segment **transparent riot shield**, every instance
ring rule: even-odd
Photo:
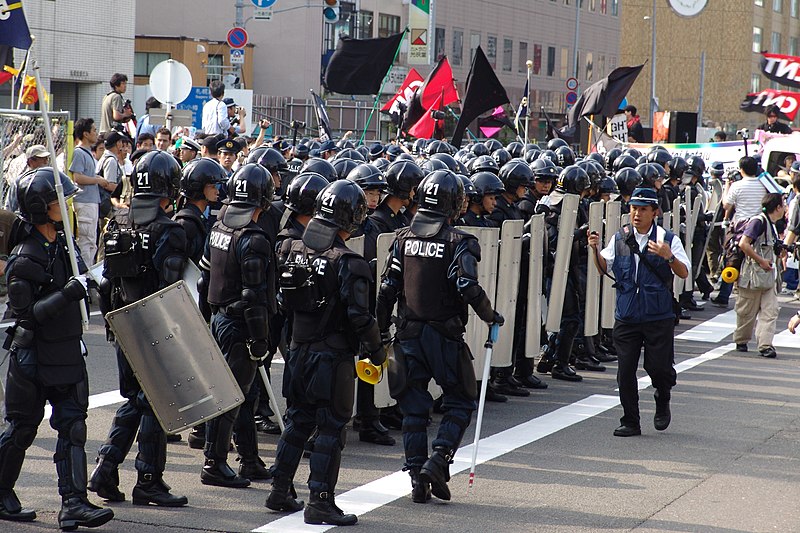
[[[525,344],[525,355],[529,358],[534,358],[539,354],[541,343],[542,309],[544,253],[544,245],[546,237],[544,214],[536,214],[530,218],[530,247],[528,281],[526,326]]]
[[[573,194],[565,194],[562,200],[561,214],[559,218],[558,236],[557,240],[555,262],[548,306],[546,328],[547,332],[559,332],[566,289],[567,279],[572,249],[573,237],[577,216],[579,197]]]
[[[602,284],[602,298],[601,327],[605,329],[611,329],[614,325],[614,314],[616,302],[616,290],[611,279],[605,278]],[[621,217],[621,206],[620,202],[608,202],[605,211],[605,227],[603,243],[605,248],[614,238],[614,236],[620,227]]]
[[[495,310],[504,316],[505,320],[504,326],[500,328],[498,339],[495,343],[492,355],[492,366],[501,367],[509,367],[512,363],[512,353],[515,324],[516,306],[519,289],[520,266],[522,246],[522,230],[525,223],[521,220],[505,220],[502,225],[500,236],[500,245],[497,276],[497,288],[495,302]],[[482,324],[482,329],[485,337],[486,325]]]
[[[588,337],[596,335],[599,331],[599,322],[601,287],[601,275],[595,264],[595,251],[589,248],[587,256],[587,279],[584,322],[584,335]],[[603,227],[603,218],[605,207],[605,202],[592,202],[589,206],[589,231],[597,233],[601,238],[602,243]]]

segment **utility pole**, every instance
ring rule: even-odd
[[[244,4],[244,0],[235,0],[236,15],[235,16],[235,27],[239,27],[244,28],[245,24],[243,12]],[[239,81],[233,85],[237,89],[242,86],[241,79],[242,81],[242,66],[238,64],[233,66],[233,73]]]

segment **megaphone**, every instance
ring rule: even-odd
[[[730,266],[722,269],[721,276],[722,280],[726,283],[733,283],[738,279],[739,275],[739,270],[734,267]]]
[[[378,384],[382,378],[383,370],[387,365],[386,361],[380,366],[375,365],[368,359],[361,359],[356,362],[356,373],[359,379],[369,384],[374,385]]]

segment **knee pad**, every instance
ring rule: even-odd
[[[68,431],[68,440],[72,446],[83,448],[85,445],[87,438],[87,427],[84,420],[78,420],[72,424]]]
[[[37,428],[33,426],[15,426],[14,429],[13,443],[15,447],[22,450],[26,450],[31,446],[35,439],[37,432]]]
[[[427,416],[417,415],[407,415],[403,417],[402,426],[402,433],[409,433],[422,432],[427,433]]]

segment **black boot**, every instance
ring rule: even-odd
[[[359,441],[388,446],[392,446],[395,444],[395,440],[389,433],[388,429],[381,424],[380,420],[376,420],[366,421],[362,421],[362,426],[359,432]]]
[[[431,456],[423,465],[420,472],[420,479],[423,483],[430,484],[433,495],[440,499],[448,501],[451,499],[451,494],[447,483],[450,479],[449,466],[453,456],[453,452],[445,447],[436,446]]]
[[[670,400],[671,394],[669,390],[656,390],[654,396],[656,404],[656,408],[654,418],[654,426],[656,430],[663,431],[667,429],[671,421]]]
[[[388,408],[381,409],[380,420],[383,426],[389,429],[400,430],[402,429],[402,424],[403,416],[398,407],[396,405]]]
[[[409,474],[411,478],[412,491],[411,495],[413,503],[427,503],[431,498],[431,489],[430,484],[422,481],[420,477],[420,468],[409,468]]]
[[[582,376],[576,373],[575,370],[566,363],[559,363],[552,368],[551,374],[554,379],[576,382],[582,381]]]
[[[280,435],[282,432],[280,426],[276,423],[272,421],[269,417],[262,417],[256,419],[256,425],[257,431],[268,434],[275,435]]]
[[[272,478],[272,474],[263,461],[257,456],[252,457],[238,457],[237,459],[240,463],[238,475],[251,481],[258,480],[268,480]]]
[[[99,507],[89,502],[85,495],[77,496],[65,496],[62,500],[62,506],[58,516],[59,527],[64,531],[73,531],[80,527],[98,527],[110,521],[114,516],[113,510]]]
[[[308,524],[328,524],[336,526],[344,526],[355,525],[358,520],[356,515],[352,514],[346,514],[339,508],[335,505],[334,494],[331,492],[311,492],[309,504],[305,509],[304,514],[304,522]]]
[[[97,460],[97,466],[93,471],[88,482],[88,490],[97,493],[97,495],[107,501],[120,502],[125,501],[125,494],[119,490],[119,478],[118,465],[105,456],[100,455]]]
[[[553,333],[550,333],[547,338],[546,344],[542,346],[540,353],[540,360],[536,368],[539,373],[546,374],[550,372],[556,360],[556,346],[557,334]]]
[[[492,383],[489,383],[487,388],[486,397],[486,401],[500,403],[504,403],[508,401],[508,398],[496,392],[493,387]],[[479,392],[482,388],[482,382],[478,381],[477,384],[477,389]]]
[[[272,480],[272,489],[264,505],[271,510],[283,512],[296,512],[304,508],[304,502],[296,499],[297,494],[291,481],[287,478],[275,475]]]
[[[606,367],[599,362],[596,358],[588,354],[584,354],[576,358],[575,368],[579,370],[584,370],[602,372],[606,371]]]
[[[495,391],[499,394],[507,396],[527,397],[531,394],[527,389],[523,388],[520,384],[511,374],[511,368],[507,369],[498,369],[492,384]]]
[[[179,507],[188,504],[188,499],[184,496],[178,496],[172,495],[169,491],[169,487],[163,482],[161,474],[154,474],[138,472],[137,482],[132,492],[132,503],[135,505],[145,505],[154,504],[158,506],[169,507]]]
[[[31,509],[26,509],[22,508],[21,504],[13,489],[0,490],[0,520],[27,522],[35,520],[37,515],[35,511]]]
[[[206,459],[201,474],[201,482],[206,485],[219,486],[233,488],[242,488],[250,486],[250,480],[238,475],[224,460]]]
[[[193,427],[187,439],[189,447],[193,449],[203,449],[205,445],[205,431],[206,427],[204,423]]]

